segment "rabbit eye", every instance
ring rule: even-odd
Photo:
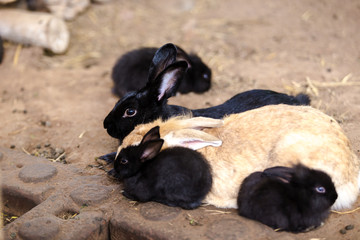
[[[124,165],[128,163],[128,160],[126,159],[121,159],[120,162],[121,164],[125,164]]]
[[[323,187],[316,187],[315,189],[317,192],[322,194],[326,192],[326,189]]]
[[[208,79],[209,77],[210,76],[206,73],[204,73],[203,76],[204,79]]]
[[[134,117],[132,116],[136,115],[137,111],[135,110],[137,109],[130,108],[126,109],[126,110],[123,116],[124,118],[129,117]]]

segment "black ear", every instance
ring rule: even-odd
[[[164,142],[164,140],[162,139],[157,139],[159,140],[154,140],[143,143],[145,144],[138,145],[141,146],[141,156],[140,158],[141,162],[144,162],[153,158],[159,153]]]
[[[153,82],[163,70],[176,61],[177,50],[175,45],[171,43],[168,43],[158,49],[155,54],[152,60],[149,71],[148,82]]]
[[[284,183],[289,183],[291,180],[294,174],[294,170],[293,168],[283,167],[278,166],[276,167],[269,168],[264,170],[262,176],[263,176],[276,180],[280,181]]]
[[[148,89],[153,93],[150,95],[154,95],[153,94],[157,97],[157,101],[161,101],[166,99],[174,95],[179,86],[179,85],[185,74],[187,69],[187,62],[183,61],[179,61],[174,63],[169,66],[163,71],[160,74],[155,80],[153,83],[149,83],[149,81],[146,87]]]
[[[142,144],[149,141],[153,140],[157,140],[160,139],[159,126],[155,126],[157,127],[154,127],[147,132],[144,136],[140,144]]]
[[[176,57],[176,61],[186,61],[188,65],[188,68],[191,68],[192,67],[190,62],[190,58],[189,56],[183,49],[176,45],[177,53]]]

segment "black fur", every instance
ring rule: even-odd
[[[296,97],[268,90],[260,90],[258,89],[244,92],[236,95],[224,103],[220,105],[209,108],[191,110],[180,106],[170,105],[167,104],[167,99],[175,94],[179,81],[185,73],[188,65],[185,61],[176,61],[181,58],[177,56],[178,51],[174,44],[166,44],[156,52],[150,66],[149,74],[149,78],[146,86],[138,91],[129,92],[117,102],[115,106],[104,120],[104,127],[107,131],[109,135],[120,140],[120,143],[133,130],[136,125],[150,122],[160,117],[166,119],[172,116],[192,112],[193,116],[202,116],[216,118],[221,118],[225,115],[234,113],[238,113],[268,105],[274,104],[307,105],[311,102],[307,95],[301,94]],[[135,114],[127,114],[127,110],[131,113]]]
[[[159,127],[155,127],[149,131],[138,146],[131,146],[121,150],[114,163],[114,170],[109,173],[123,181],[124,185],[124,190],[123,195],[130,199],[142,202],[154,201],[171,206],[178,206],[187,209],[193,209],[199,206],[206,195],[210,191],[212,184],[211,167],[201,154],[191,149],[180,147],[169,148],[159,152],[164,140],[159,138]]]
[[[137,90],[145,86],[148,78],[149,68],[153,58],[158,48],[141,48],[126,53],[118,59],[112,70],[112,77],[114,84],[113,93],[121,97],[122,97],[128,92]],[[211,71],[196,54],[192,54],[188,55],[184,50],[177,46],[177,60],[185,60],[188,64],[189,67],[183,78],[180,82],[177,92],[184,93],[192,92],[201,93],[207,91],[211,86]]]
[[[259,221],[273,228],[297,233],[318,227],[325,220],[329,213],[330,208],[338,197],[333,183],[330,177],[324,172],[310,169],[300,164],[292,168],[282,167],[276,167],[267,169],[263,172],[256,172],[248,176],[243,182],[240,189],[238,197],[238,209],[239,215]],[[322,187],[326,192],[319,193]]]

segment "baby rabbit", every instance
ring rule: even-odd
[[[241,93],[236,95],[222,104],[214,107],[192,110],[180,106],[170,105],[167,104],[167,99],[174,95],[188,67],[187,61],[179,61],[178,50],[174,44],[166,44],[158,50],[155,54],[149,69],[149,76],[148,81],[145,87],[133,92],[129,92],[119,100],[111,111],[104,120],[103,124],[109,135],[122,141],[124,137],[130,133],[136,125],[153,121],[159,117],[166,119],[172,116],[181,115],[187,113],[191,113],[194,117],[198,116],[202,116],[214,118],[221,118],[225,115],[241,112],[271,104],[308,105],[310,102],[308,95],[301,94],[295,97],[267,90],[254,90]],[[116,155],[113,152],[112,156]]]
[[[337,122],[332,118],[318,110],[308,106],[294,106],[279,104],[281,105],[271,105],[237,114],[229,115],[222,120],[214,119],[208,121],[204,118],[192,118],[188,116],[173,118],[166,121],[159,119],[150,123],[139,125],[125,138],[118,151],[127,146],[139,142],[146,132],[154,126],[160,126],[160,135],[165,141],[163,148],[174,146],[182,146],[196,149],[205,156],[212,169],[213,182],[212,189],[206,197],[204,202],[223,208],[236,208],[239,188],[244,178],[253,172],[276,166],[290,167],[296,164],[300,163],[310,168],[323,171],[331,177],[339,197],[331,208],[338,210],[351,207],[358,197],[360,164],[359,160],[353,151],[350,142]],[[218,126],[214,121],[218,120]]]
[[[291,168],[285,167],[275,167],[266,169],[262,172],[254,172],[244,179],[241,185],[237,201],[239,215],[255,220],[259,221],[275,229],[294,232],[304,232],[320,226],[329,214],[330,208],[338,197],[333,183],[329,175],[321,171],[310,169],[300,164]]]
[[[125,53],[122,57],[118,59],[112,70],[112,77],[114,84],[113,93],[121,97],[126,93],[130,91],[135,91],[145,86],[148,76],[149,69],[152,59],[158,48],[141,48]],[[188,69],[180,83],[180,84],[176,92],[185,93],[193,92],[200,93],[207,91],[211,86],[211,71],[202,61],[197,55],[193,54],[188,55],[185,51],[178,46],[176,46],[177,52],[177,61],[184,60],[188,63]]]
[[[208,163],[201,154],[188,148],[178,147],[169,148],[160,152],[163,142],[159,134],[159,127],[154,127],[144,136],[141,142],[138,146],[130,146],[121,150],[114,163],[114,170],[110,172],[113,176],[123,180],[124,186],[124,190],[123,195],[130,199],[142,202],[150,201],[154,201],[171,206],[178,206],[185,209],[193,209],[199,206],[204,198],[211,188],[212,184],[211,168]]]

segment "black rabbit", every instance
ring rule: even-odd
[[[113,93],[121,97],[129,91],[135,91],[145,86],[148,77],[149,67],[158,48],[140,48],[126,53],[118,59],[112,70],[112,77],[114,84]],[[176,90],[181,93],[195,92],[200,93],[207,91],[211,86],[211,71],[196,54],[187,54],[184,50],[177,46],[176,45],[177,53],[177,61],[184,60],[188,63],[188,69],[180,83],[179,88]]]
[[[212,184],[211,167],[201,154],[191,149],[180,147],[169,148],[160,152],[162,146],[164,141],[160,138],[159,127],[154,127],[144,136],[141,142],[138,146],[132,146],[122,149],[114,161],[114,169],[108,173],[123,181],[124,185],[124,190],[123,195],[130,199],[142,202],[154,201],[171,206],[178,206],[187,209],[193,209],[199,206],[206,195],[210,191]]]
[[[242,216],[259,221],[273,228],[297,233],[306,231],[320,226],[328,215],[330,208],[334,203],[337,198],[337,193],[331,178],[325,173],[321,171],[310,169],[300,164],[292,168],[284,167],[277,167],[269,168],[262,172],[256,172],[249,175],[243,182],[240,189],[238,197],[238,213]]]
[[[308,95],[300,94],[296,97],[268,90],[253,90],[240,93],[220,105],[208,108],[192,110],[179,106],[167,104],[167,99],[175,94],[180,81],[185,73],[188,66],[187,62],[179,60],[177,49],[175,45],[171,44],[166,44],[158,50],[155,54],[149,69],[149,77],[146,86],[137,91],[129,92],[116,103],[114,107],[104,120],[104,127],[107,131],[109,135],[122,141],[134,128],[138,124],[150,122],[160,117],[166,119],[172,116],[184,114],[191,112],[194,117],[199,116],[218,118],[234,113],[238,113],[268,105],[277,104],[302,105],[308,105],[310,102]],[[113,152],[111,156],[116,156]]]

